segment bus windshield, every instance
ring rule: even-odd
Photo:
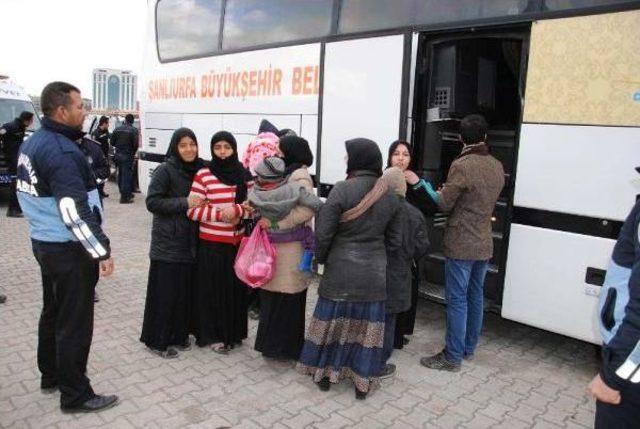
[[[10,122],[19,116],[21,112],[26,111],[34,113],[34,119],[33,123],[29,129],[29,131],[36,131],[40,126],[40,120],[31,102],[30,101],[10,99],[0,99],[0,125]]]

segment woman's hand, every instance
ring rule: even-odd
[[[261,229],[265,229],[265,230],[270,228],[271,222],[267,219],[263,217],[257,222],[257,226],[261,228]]]
[[[411,186],[416,185],[420,180],[419,176],[417,174],[410,170],[405,170],[404,173],[405,179],[407,183]]]
[[[241,204],[241,205],[246,214],[252,215],[255,211],[254,207],[252,207],[248,201],[246,201]]]
[[[189,196],[188,199],[188,208],[192,208],[201,207],[205,205],[206,205],[206,200],[200,197],[196,196]]]
[[[223,222],[232,224],[234,221],[238,219],[235,208],[234,206],[225,208],[221,211],[221,215],[220,215]]]

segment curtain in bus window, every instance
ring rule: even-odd
[[[218,51],[219,37],[219,26],[222,0],[159,0],[156,11],[158,50],[160,59],[164,61],[187,57],[204,56]]]
[[[317,0],[311,1],[289,0],[227,0],[224,21],[223,47],[225,50],[315,38],[325,36],[330,33],[332,16],[333,0]]]
[[[427,25],[494,17],[514,15],[529,12],[527,8],[532,0],[396,0],[392,1],[384,0],[343,0],[339,21],[339,32],[344,33],[394,28],[417,25]]]

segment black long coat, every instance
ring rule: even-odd
[[[187,198],[191,189],[192,180],[188,173],[181,167],[179,162],[173,157],[156,168],[149,186],[146,201],[147,208],[153,215],[153,220],[151,238],[150,259],[175,263],[195,263],[198,238],[198,224],[187,218],[188,202]]]

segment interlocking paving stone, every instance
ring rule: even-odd
[[[117,189],[109,183],[111,198],[106,200],[106,230],[112,241],[116,270],[112,278],[101,280],[97,289],[102,301],[96,304],[94,337],[89,360],[88,375],[98,393],[117,393],[122,403],[112,409],[93,415],[65,415],[58,408],[59,394],[43,395],[39,389],[39,374],[36,363],[37,324],[41,307],[41,287],[39,270],[32,254],[25,220],[5,218],[6,198],[0,204],[0,292],[9,296],[0,308],[0,427],[31,428],[51,427],[156,428],[188,427],[193,428],[291,428],[301,427],[334,428],[344,427],[485,428],[589,428],[593,427],[594,403],[585,393],[586,385],[597,370],[596,356],[591,345],[507,321],[488,313],[475,361],[464,362],[462,372],[455,374],[429,370],[419,365],[419,357],[439,352],[444,344],[445,314],[443,305],[420,301],[415,333],[403,350],[395,351],[391,361],[399,367],[394,378],[382,381],[382,389],[370,394],[366,401],[356,401],[352,384],[347,382],[332,386],[331,392],[320,392],[309,377],[297,373],[291,365],[283,365],[265,360],[252,348],[258,322],[249,321],[249,337],[242,347],[224,357],[194,346],[174,360],[163,360],[145,350],[139,339],[146,289],[151,216],[145,209],[143,196],[138,195],[133,205],[119,205]],[[317,283],[310,288],[307,312],[311,317],[316,299]]]

